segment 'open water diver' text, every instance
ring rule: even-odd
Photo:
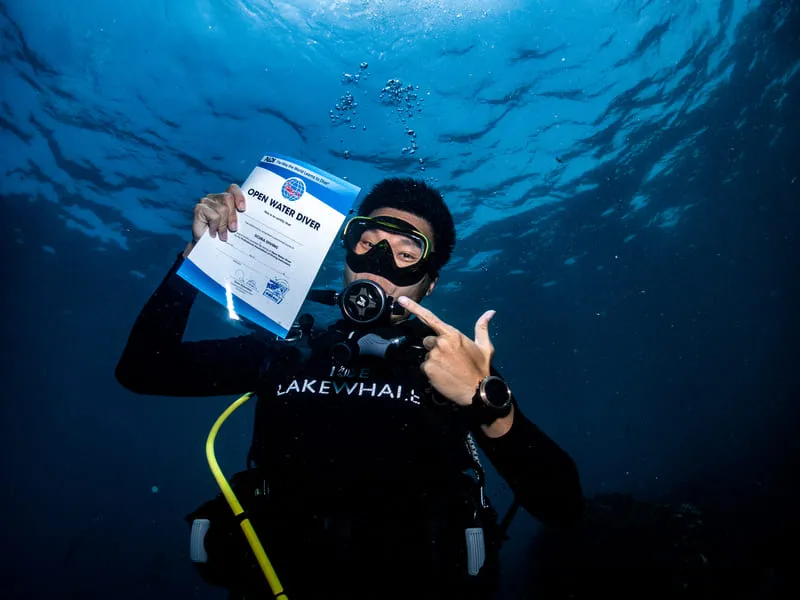
[[[257,199],[273,208],[306,225],[316,231],[318,231],[321,224],[313,219],[304,215],[290,206],[265,194],[253,188],[248,188],[247,194]]]

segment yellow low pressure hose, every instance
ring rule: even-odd
[[[211,470],[222,492],[234,514],[238,517],[244,513],[243,509],[216,461],[214,449],[214,442],[221,426],[229,416],[252,396],[254,392],[248,392],[239,398],[224,411],[213,425],[206,442],[206,455]],[[264,575],[276,599],[281,600],[289,600],[278,578],[249,519],[245,517],[240,520],[240,525]]]

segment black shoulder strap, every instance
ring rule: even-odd
[[[279,373],[283,376],[301,368],[311,354],[311,348],[312,340],[317,333],[310,327],[300,330],[294,326],[285,340],[274,335],[268,342],[271,351],[266,353],[261,361],[259,377],[261,383],[258,392],[263,390],[274,373]],[[263,445],[261,434],[266,399],[259,394],[256,399],[253,436],[247,457],[247,469],[254,469],[259,467],[257,457],[263,455]],[[301,315],[301,319],[307,315]]]

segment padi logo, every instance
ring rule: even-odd
[[[301,178],[293,177],[286,180],[281,189],[282,196],[286,199],[292,201],[300,199],[305,192],[306,188],[304,181]]]

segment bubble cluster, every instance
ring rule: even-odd
[[[416,131],[408,126],[408,120],[421,112],[423,99],[419,94],[419,87],[411,84],[405,84],[399,79],[393,78],[388,80],[380,92],[380,101],[387,105],[394,106],[402,122],[409,140],[408,144],[401,149],[401,154],[409,156],[415,155],[419,150]],[[425,171],[424,160],[420,157],[418,161],[421,171]]]
[[[339,99],[332,109],[329,112],[329,117],[333,125],[344,125],[353,130],[358,129],[357,116],[357,111],[358,103],[351,91],[347,90]],[[359,72],[354,74],[346,73],[342,74],[342,83],[345,85],[353,84],[358,85],[360,81],[367,79],[368,75],[367,69],[368,67],[368,62],[361,62],[359,68]],[[361,125],[362,130],[366,130],[366,125]]]
[[[358,85],[362,78],[365,80],[367,79],[369,75],[367,71],[368,67],[368,62],[361,62],[359,66],[359,71],[354,73],[343,73],[341,78],[342,84],[353,84]]]
[[[415,154],[418,148],[416,138],[416,134],[415,130],[411,129],[407,129],[406,133],[408,136],[410,141],[408,146],[402,148],[402,153],[405,154],[411,155]],[[421,164],[424,160],[419,159]]]
[[[424,98],[419,96],[419,86],[404,83],[399,79],[393,78],[388,80],[379,93],[379,99],[382,104],[394,107],[397,115],[402,123],[408,138],[407,142],[401,150],[402,155],[416,158],[421,171],[425,170],[424,159],[416,156],[419,150],[416,131],[408,126],[408,120],[422,112]],[[359,122],[357,110],[359,104],[351,90],[347,89],[334,106],[328,113],[333,126],[345,126],[352,130],[361,129],[366,132],[367,127]],[[354,73],[343,73],[341,79],[342,84],[346,86],[357,86],[368,77],[368,62],[361,62],[358,71]],[[351,150],[343,150],[342,156],[346,159],[351,157]]]
[[[349,124],[351,129],[355,129],[356,125],[353,121],[357,114],[358,103],[350,91],[346,91],[344,95],[340,97],[338,101],[329,112],[329,117],[334,124]]]
[[[404,84],[398,79],[389,79],[383,88],[380,93],[380,100],[385,104],[395,106],[398,113],[403,119],[411,118],[416,114],[422,111],[422,103],[425,99],[418,96],[419,86],[415,86],[411,84]]]

